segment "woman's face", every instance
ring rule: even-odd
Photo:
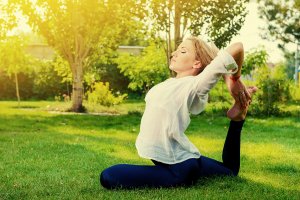
[[[191,40],[185,40],[178,46],[177,50],[172,53],[172,57],[170,61],[170,65],[169,68],[174,71],[178,73],[187,71],[191,70],[195,67],[195,63],[199,63],[199,62],[195,60],[195,51],[193,43]]]

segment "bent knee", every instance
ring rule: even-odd
[[[100,183],[103,187],[108,189],[112,189],[111,180],[111,176],[108,170],[107,169],[103,171],[102,171],[100,175]]]

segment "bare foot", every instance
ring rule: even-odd
[[[227,115],[227,117],[234,121],[241,121],[245,119],[249,105],[250,105],[250,101],[249,100],[248,105],[247,104],[246,108],[241,108],[239,102],[235,101],[235,102],[232,108],[228,110]],[[250,94],[252,96],[258,89],[258,88],[254,86],[251,86],[247,88],[247,90]]]

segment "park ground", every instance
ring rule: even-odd
[[[14,101],[0,101],[0,199],[159,199],[296,199],[300,199],[300,122],[299,115],[284,117],[248,117],[243,129],[241,149],[241,169],[238,177],[217,177],[199,180],[194,186],[162,189],[107,190],[99,185],[99,173],[109,166],[120,163],[144,164],[153,164],[148,160],[140,158],[135,150],[135,140],[139,131],[139,125],[144,106],[143,101],[128,101],[121,105],[104,111],[115,115],[101,114],[81,114],[53,112],[68,104],[60,103],[60,108],[55,108],[58,102],[42,101],[34,101],[22,102],[20,108]],[[199,149],[201,154],[220,160],[223,145],[229,121],[224,115],[212,112],[213,105],[209,105],[207,112],[197,116],[192,116],[191,123],[186,133],[189,138]]]

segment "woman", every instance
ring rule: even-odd
[[[100,181],[103,187],[111,189],[120,187],[125,188],[148,187],[169,187],[181,185],[189,185],[193,183],[201,177],[205,177],[213,175],[238,175],[240,164],[240,137],[242,128],[249,104],[251,100],[251,94],[255,92],[257,88],[253,87],[247,89],[240,80],[241,68],[243,60],[243,47],[241,43],[236,43],[230,46],[225,50],[220,51],[214,46],[210,46],[200,39],[194,37],[190,37],[183,41],[172,55],[169,68],[177,73],[176,78],[170,78],[161,83],[154,86],[147,94],[145,98],[146,106],[141,122],[140,128],[140,132],[136,141],[136,145],[139,155],[144,158],[151,159],[155,165],[148,166],[121,164],[110,167],[104,170],[100,175]],[[198,114],[203,111],[207,101],[208,93],[222,75],[224,78],[230,92],[235,100],[234,106],[228,111],[227,115],[231,120],[228,132],[223,149],[223,163],[201,155],[197,148],[192,144],[184,133],[190,122],[189,113]]]

